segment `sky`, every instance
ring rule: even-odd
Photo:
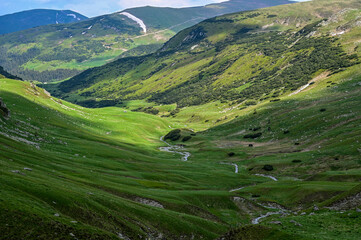
[[[72,10],[84,15],[88,17],[92,17],[115,12],[128,8],[140,6],[144,6],[149,5],[153,6],[170,7],[184,7],[204,5],[212,3],[221,2],[225,0],[0,0],[0,15],[3,15],[21,11],[26,10],[42,8],[49,9],[68,10]]]

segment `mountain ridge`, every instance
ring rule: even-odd
[[[181,107],[202,104],[219,99],[236,103],[251,104],[266,100],[276,99],[279,95],[291,93],[306,84],[323,71],[336,72],[359,62],[359,52],[357,48],[346,50],[338,38],[348,35],[352,36],[358,33],[357,16],[357,8],[361,5],[356,1],[333,1],[326,4],[322,1],[315,1],[282,6],[222,16],[206,20],[177,34],[171,39],[156,53],[146,56],[118,60],[103,66],[87,70],[69,80],[58,84],[54,92],[56,96],[68,97],[72,101],[90,98],[128,100],[141,99],[160,104],[171,104],[176,103]],[[286,13],[291,8],[304,8],[310,9],[299,16],[293,16]],[[343,25],[347,26],[347,32],[337,35]],[[318,5],[325,5],[328,9],[317,8]],[[336,22],[324,18],[338,18]],[[342,10],[354,6],[355,10]],[[246,73],[241,74],[239,68]]]
[[[0,16],[0,35],[15,32],[45,25],[54,24],[58,24],[69,23],[89,19],[83,15],[71,10],[65,10],[43,9],[34,9],[13,13]]]

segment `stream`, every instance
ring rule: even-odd
[[[163,135],[160,139],[160,141],[161,141],[167,145],[167,147],[160,147],[159,150],[165,152],[174,153],[178,154],[182,156],[182,161],[188,161],[188,158],[192,155],[188,152],[178,151],[184,149],[182,146],[174,145],[169,144],[169,143],[164,140],[164,136]]]
[[[235,167],[235,173],[238,173],[238,165],[236,164],[231,163],[227,163],[221,162],[220,164],[226,165],[230,165]]]

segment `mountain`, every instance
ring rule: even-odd
[[[6,70],[25,79],[43,82],[47,82],[63,80],[73,76],[89,68],[103,65],[119,57],[144,55],[155,51],[179,31],[210,17],[226,13],[254,9],[260,7],[273,6],[292,2],[285,0],[258,0],[254,1],[238,0],[232,0],[225,3],[214,4],[201,7],[183,8],[168,8],[146,7],[134,8],[108,15],[101,16],[74,23],[66,24],[49,25],[0,36],[0,65],[4,66]],[[136,22],[141,21],[145,26],[147,32]],[[8,23],[3,25],[8,26]]]
[[[342,10],[347,8],[360,9],[360,1],[333,1],[327,2],[320,0],[311,2],[292,4],[222,16],[206,20],[177,34],[157,52],[146,56],[123,58],[103,66],[90,69],[68,80],[47,88],[53,89],[53,94],[77,103],[97,99],[126,101],[131,100],[144,100],[158,104],[176,104],[181,107],[204,104],[221,99],[236,106],[247,107],[264,101],[277,100],[280,95],[290,94],[303,86],[311,83],[314,79],[333,74],[358,63],[359,48],[347,40],[348,36],[360,34],[357,10]]]
[[[69,10],[61,10],[39,9],[24,11],[6,15],[0,16],[0,34],[5,34],[19,31],[36,27],[45,25],[70,23],[80,21],[87,19],[88,18],[76,12]]]

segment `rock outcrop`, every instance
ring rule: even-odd
[[[7,119],[10,118],[10,111],[7,107],[6,105],[0,97],[0,113],[3,117]]]

